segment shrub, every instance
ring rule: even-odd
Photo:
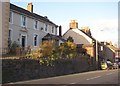
[[[15,54],[16,55],[18,47],[20,50],[20,46],[15,40],[12,44],[11,42],[11,46],[10,44],[9,46],[10,51],[9,54]]]

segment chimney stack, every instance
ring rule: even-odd
[[[109,44],[112,45],[112,41],[110,41]]]
[[[87,35],[91,36],[91,32],[89,27],[87,26],[83,27],[81,27],[81,31],[85,32]]]
[[[74,29],[78,28],[78,22],[75,20],[71,20],[70,25],[70,29]]]
[[[28,3],[27,8],[28,11],[33,13],[33,7],[32,2],[30,3]]]
[[[59,29],[59,36],[62,36],[62,26],[60,24]]]

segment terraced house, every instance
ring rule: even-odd
[[[12,42],[16,42],[23,47],[31,46],[33,48],[37,48],[42,41],[42,40],[48,33],[53,35],[57,36],[57,34],[58,30],[57,32],[58,25],[57,25],[48,19],[47,16],[43,16],[45,17],[39,15],[35,13],[33,13],[33,7],[32,3],[28,3],[27,10],[24,9],[15,5],[11,4],[10,5],[10,9],[9,24],[9,40],[12,40]]]

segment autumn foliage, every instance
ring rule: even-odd
[[[72,41],[67,40],[65,43],[61,43],[60,46],[54,46],[52,42],[53,41],[44,41],[41,45],[40,43],[40,47],[35,51],[30,52],[32,53],[26,55],[26,57],[34,59],[39,59],[41,64],[53,65],[52,64],[52,62],[59,59],[66,59],[75,58],[77,54],[76,53],[76,44],[72,43],[74,42]]]

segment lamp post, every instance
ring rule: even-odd
[[[98,43],[96,39],[96,69],[98,69]]]
[[[98,43],[96,39],[96,62],[98,62]]]
[[[95,40],[96,42],[96,52],[95,50],[96,54],[96,59],[95,57],[96,61],[95,59],[96,63],[96,69],[99,69],[100,65],[100,57],[98,57],[99,48],[97,39]],[[105,30],[100,30],[102,32]],[[103,49],[100,50],[103,51]]]
[[[96,40],[94,41],[93,41],[95,48],[94,47],[95,51],[95,66],[96,64],[95,68],[98,69],[98,41]]]

